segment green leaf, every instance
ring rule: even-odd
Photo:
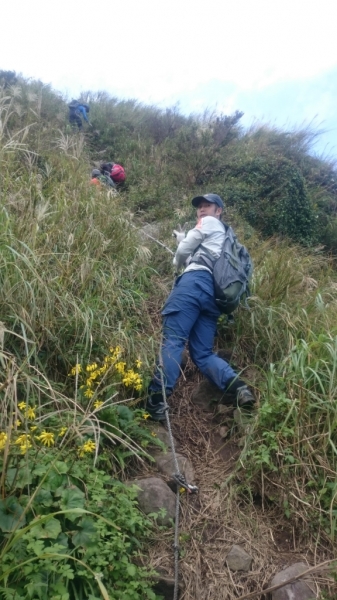
[[[80,529],[72,536],[72,540],[75,545],[78,546],[88,547],[94,545],[97,541],[97,529],[94,522],[91,518],[84,517],[80,524]]]
[[[3,532],[7,532],[12,531],[17,528],[20,528],[24,526],[26,522],[25,516],[23,514],[23,509],[16,498],[12,497],[8,497],[4,500],[0,500],[0,528]]]
[[[67,481],[67,477],[65,475],[57,473],[56,471],[51,470],[46,477],[46,478],[43,483],[44,488],[49,490],[54,491]]]
[[[58,461],[54,461],[53,466],[53,470],[59,473],[60,474],[65,474],[68,472],[69,468],[68,464],[66,462]]]
[[[38,523],[37,525],[32,526],[31,531],[34,536],[38,539],[44,538],[53,539],[57,538],[61,532],[61,524],[56,518],[52,517],[46,521],[42,523]]]
[[[31,472],[27,468],[26,464],[21,467],[11,468],[7,469],[6,476],[6,483],[9,488],[15,487],[15,489],[23,489],[26,485],[30,485],[32,482],[32,476]]]
[[[84,508],[85,495],[80,489],[75,486],[72,486],[63,490],[61,494],[60,506],[62,510],[70,510],[76,508]]]
[[[131,576],[129,577],[134,577],[136,574],[136,569],[135,565],[131,564],[128,564],[126,569],[128,574]]]
[[[48,489],[40,488],[36,495],[34,499],[34,506],[37,504],[45,507],[49,507],[52,506],[53,502],[53,497],[51,493]]]

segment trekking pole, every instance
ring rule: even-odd
[[[173,475],[173,478],[177,486],[176,495],[175,518],[175,527],[173,548],[174,554],[174,587],[173,600],[177,600],[179,592],[179,521],[180,495],[181,491],[185,491],[190,494],[198,494],[198,487],[188,483],[183,473],[181,473],[176,452],[172,430],[169,415],[169,404],[168,406],[164,378],[164,369],[162,353],[163,341],[163,335],[160,343],[159,356],[159,362],[158,367],[160,374],[162,393],[164,403],[166,423],[170,441],[173,457],[174,467],[175,471]]]
[[[144,231],[142,231],[143,234],[154,241],[165,249],[172,255],[174,255],[174,252],[164,244],[149,234]],[[136,226],[131,223],[131,226],[139,231]]]

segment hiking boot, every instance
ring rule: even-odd
[[[166,421],[166,411],[168,410],[168,406],[165,407],[164,401],[161,393],[154,393],[149,395],[146,402],[145,409],[149,414],[151,419],[155,421]]]
[[[238,388],[236,394],[236,402],[238,407],[248,411],[253,409],[255,403],[255,399],[252,393],[249,389],[248,386],[245,385]]]

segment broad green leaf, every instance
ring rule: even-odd
[[[97,530],[94,521],[90,518],[84,517],[79,525],[80,529],[72,536],[73,543],[77,546],[89,547],[95,544],[97,540]]]
[[[15,489],[23,489],[26,485],[30,485],[33,479],[31,471],[28,468],[26,464],[22,466],[17,468],[11,468],[7,469],[6,476],[6,483],[10,489],[13,485]]]
[[[53,502],[53,497],[49,489],[40,488],[37,493],[34,499],[34,506],[38,504],[43,506],[48,507],[52,506]]]
[[[61,496],[60,506],[62,510],[70,510],[76,508],[83,508],[84,506],[85,495],[80,489],[75,486],[71,487],[63,490]]]
[[[32,534],[38,539],[42,538],[55,539],[58,537],[61,532],[61,524],[56,518],[52,517],[44,522],[33,526],[31,529]]]
[[[12,497],[8,497],[4,500],[0,500],[0,529],[4,532],[14,531],[14,529],[24,527],[26,520],[24,514],[22,517],[23,509],[16,498]]]

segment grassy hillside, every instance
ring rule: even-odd
[[[142,226],[151,223],[159,240],[174,250],[171,231],[179,223],[195,221],[190,202],[192,194],[209,191],[221,194],[228,208],[225,216],[249,248],[255,264],[250,311],[238,310],[234,327],[220,320],[218,344],[232,346],[236,362],[254,385],[259,399],[258,413],[242,455],[245,470],[238,474],[239,487],[233,494],[261,494],[297,526],[328,546],[334,543],[336,520],[336,363],[337,281],[334,258],[337,247],[337,190],[335,165],[309,154],[313,131],[280,131],[265,127],[245,132],[240,125],[241,114],[184,117],[174,109],[164,111],[100,94],[85,94],[93,127],[79,133],[68,126],[66,100],[42,82],[18,80],[12,85],[0,87],[1,319],[1,425],[0,442],[2,469],[0,511],[1,548],[0,593],[2,598],[52,598],[59,600],[106,597],[127,600],[151,597],[151,574],[138,566],[137,558],[154,525],[137,511],[134,492],[122,484],[130,456],[145,459],[149,438],[140,406],[155,359],[160,330],[159,309],[172,284],[171,254],[141,233]],[[106,159],[124,164],[128,181],[117,193],[90,185],[90,170]]]

